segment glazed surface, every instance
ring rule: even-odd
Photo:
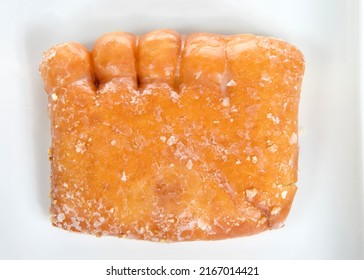
[[[298,105],[304,66],[303,56],[297,48],[281,40],[245,34],[230,36],[200,33],[183,36],[171,30],[158,30],[139,37],[126,33],[110,33],[98,38],[91,52],[78,43],[67,43],[53,47],[44,54],[40,68],[48,96],[52,135],[51,158],[51,217],[53,225],[68,230],[100,235],[110,235],[155,241],[207,240],[228,238],[253,234],[282,226],[288,214],[296,191],[298,148]]]

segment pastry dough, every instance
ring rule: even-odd
[[[304,58],[297,48],[281,40],[244,34],[231,36],[197,33],[184,37],[171,30],[158,30],[136,38],[133,34],[119,32],[106,34],[97,40],[91,53],[79,43],[67,43],[55,46],[46,52],[41,61],[40,70],[48,95],[52,137],[50,152],[51,166],[51,219],[54,226],[71,231],[157,241],[214,240],[249,235],[282,226],[288,214],[296,191],[298,150],[297,127],[299,97],[304,67]]]

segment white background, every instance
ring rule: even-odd
[[[136,1],[76,1],[19,0],[2,2],[0,12],[0,77],[1,81],[0,104],[0,259],[347,259],[364,258],[364,237],[362,171],[361,125],[360,118],[362,109],[359,84],[359,1],[331,0],[278,0],[264,1],[232,0]],[[248,33],[278,37],[297,45],[305,55],[307,64],[300,108],[301,144],[299,183],[299,190],[285,228],[250,237],[214,242],[198,242],[163,244],[106,237],[101,238],[71,233],[51,227],[48,217],[49,169],[47,150],[50,143],[49,121],[47,115],[47,101],[38,72],[38,65],[43,51],[55,44],[67,41],[79,41],[90,47],[96,38],[106,32],[119,30],[140,34],[158,28],[172,28],[183,33],[202,31],[227,34]]]

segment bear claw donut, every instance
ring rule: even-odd
[[[91,52],[78,43],[67,43],[58,45],[45,52],[40,65],[40,71],[48,97],[51,128],[52,145],[49,151],[51,164],[51,221],[54,226],[70,231],[87,233],[99,236],[106,235],[154,241],[182,241],[222,239],[250,235],[283,226],[296,193],[298,148],[298,106],[305,61],[300,51],[289,43],[276,39],[245,34],[230,36],[200,33],[183,36],[172,30],[157,30],[139,37],[123,32],[109,33],[97,39]]]

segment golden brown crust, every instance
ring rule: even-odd
[[[297,125],[299,96],[304,68],[303,56],[294,46],[276,39],[246,35],[224,36],[202,33],[191,34],[184,38],[174,31],[162,30],[149,33],[138,38],[128,33],[109,33],[98,39],[91,53],[75,42],[56,46],[45,53],[40,68],[48,95],[52,131],[51,182],[51,213],[53,225],[72,231],[85,232],[97,235],[111,235],[156,241],[213,240],[253,234],[282,226],[288,214],[296,191],[298,150]]]

